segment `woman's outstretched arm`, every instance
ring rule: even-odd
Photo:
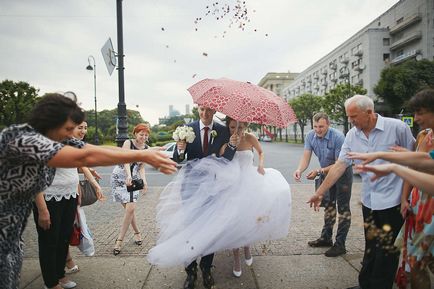
[[[362,160],[362,164],[367,164],[377,159],[382,159],[399,164],[406,166],[409,166],[415,169],[429,173],[434,173],[434,160],[430,158],[429,154],[425,152],[378,152],[368,153],[348,152],[348,158],[353,159],[357,159]]]
[[[414,186],[415,186],[434,197],[434,175],[422,172],[417,171],[407,167],[402,166],[397,164],[389,163],[390,164],[370,165],[360,165],[356,166],[356,169],[362,172],[373,172],[375,175],[370,179],[374,180],[387,175],[391,173],[394,173]]]
[[[140,162],[144,162],[156,168],[162,173],[169,174],[176,172],[176,163],[171,160],[161,152],[149,150],[114,150],[87,144],[83,148],[79,149],[69,146],[65,146],[61,149],[48,161],[48,165],[52,167],[59,167],[70,168],[88,166],[88,167],[97,166],[109,166],[123,163]]]

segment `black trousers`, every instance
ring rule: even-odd
[[[398,266],[400,251],[393,245],[398,234],[402,226],[404,221],[400,212],[400,205],[394,207],[382,210],[372,210],[363,205],[363,215],[365,227],[365,248],[362,266],[359,276],[359,284],[362,289],[391,289],[393,285],[394,280]]]
[[[189,183],[188,179],[203,178],[209,173],[205,171],[191,170],[191,164],[187,163],[184,169],[185,173],[185,183],[182,184],[181,195],[182,199],[186,202],[191,201],[191,198],[194,197],[194,193],[199,189],[199,185],[195,182]],[[214,256],[214,253],[201,257],[200,264],[200,269],[207,271],[211,269],[212,264]],[[196,259],[186,267],[185,270],[188,273],[194,273],[197,269],[197,264]],[[198,214],[200,214],[202,210],[206,210],[206,201],[204,206],[198,209]],[[188,224],[194,221],[194,214],[192,214],[192,219],[186,220],[187,225]],[[210,176],[211,179],[214,176]]]
[[[49,288],[56,286],[58,284],[58,280],[65,276],[65,271],[64,271],[69,244],[76,212],[77,202],[76,198],[71,197],[69,200],[62,198],[59,202],[54,199],[46,202],[48,210],[50,214],[51,225],[48,230],[43,230],[38,224],[38,218],[39,216],[36,204],[33,204],[33,213],[38,235],[39,257],[40,264],[42,275],[45,285]]]
[[[201,270],[208,271],[211,269],[212,264],[214,256],[214,253],[201,257],[200,264],[200,266]],[[186,267],[185,269],[187,273],[191,273],[197,270],[197,264],[196,260],[195,260]]]

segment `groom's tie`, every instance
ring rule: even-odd
[[[203,154],[206,155],[207,155],[208,151],[208,133],[209,127],[205,127],[203,128],[204,132],[203,137],[203,143],[202,141],[203,147]]]

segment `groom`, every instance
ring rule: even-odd
[[[199,106],[198,109],[200,119],[187,125],[193,128],[196,137],[193,142],[188,144],[184,141],[177,141],[177,150],[175,150],[173,158],[176,162],[182,161],[179,156],[179,151],[184,151],[187,156],[187,160],[199,159],[212,154],[219,156],[220,149],[225,143],[229,143],[223,155],[227,159],[232,160],[236,150],[236,145],[239,143],[238,136],[235,134],[229,138],[229,130],[224,126],[217,123],[213,122],[213,117],[216,111],[203,106]],[[200,266],[202,273],[204,287],[210,289],[214,284],[214,280],[211,274],[211,269],[214,253],[201,257]],[[184,289],[194,289],[197,276],[197,263],[196,260],[185,268],[187,273],[187,277],[184,283]]]

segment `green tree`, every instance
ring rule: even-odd
[[[297,117],[299,126],[301,130],[302,142],[304,142],[304,128],[310,120],[311,127],[313,128],[313,124],[312,119],[313,115],[321,109],[322,101],[322,97],[311,94],[303,94],[289,101],[289,105],[291,106],[295,113]]]
[[[349,127],[348,119],[346,115],[344,103],[350,97],[356,94],[366,94],[367,90],[360,86],[354,86],[347,84],[342,83],[338,85],[325,94],[323,102],[323,107],[324,111],[328,114],[331,120],[344,127],[344,134],[348,133]]]
[[[35,88],[28,83],[22,81],[16,82],[9,80],[5,80],[0,83],[0,127],[4,127],[13,124],[23,123],[26,122],[27,116],[29,111],[30,111],[37,101],[39,89]]]
[[[405,106],[407,101],[416,93],[420,90],[427,87],[434,87],[434,61],[424,60],[418,61],[411,59],[399,65],[388,67],[382,70],[380,80],[374,88],[374,92],[379,96],[379,102],[382,102],[385,109],[383,113],[390,114],[399,114]]]
[[[192,112],[193,118],[194,120],[198,120],[199,119],[199,115],[198,108],[199,107],[195,106],[192,108]]]
[[[98,113],[98,132],[99,138],[108,141],[113,141],[116,136],[116,127],[117,113],[117,109],[113,109],[111,110],[103,110]],[[128,132],[131,132],[135,125],[139,123],[147,123],[143,119],[139,112],[134,110],[127,110],[128,124]],[[89,128],[95,128],[95,111],[93,110],[86,111],[86,116]],[[88,135],[87,140],[92,143],[94,139],[94,134],[95,130],[93,129],[88,131]]]

